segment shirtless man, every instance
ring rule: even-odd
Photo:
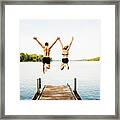
[[[63,45],[60,39],[59,40],[62,47],[62,56],[63,54],[62,60],[61,69],[62,71],[67,64],[67,69],[69,69],[69,65],[68,64],[69,60],[68,57],[70,48],[74,38],[72,36],[72,39],[69,45],[63,46]]]
[[[46,65],[47,63],[46,70],[49,69],[50,69],[50,51],[53,46],[57,41],[58,40],[61,38],[57,37],[57,38],[49,48],[49,45],[46,41],[45,45],[43,45],[38,41],[37,37],[33,37],[34,40],[38,42],[39,45],[43,48],[44,54],[42,61],[43,63],[43,73],[45,73],[45,63]]]

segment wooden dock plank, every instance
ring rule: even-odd
[[[76,96],[75,98],[74,94],[71,89],[69,85],[64,86],[66,85],[55,86],[51,85],[46,85],[45,87],[44,85],[44,90],[42,92],[40,98],[39,96],[39,100],[76,100]]]

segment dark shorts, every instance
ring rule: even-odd
[[[64,63],[68,63],[69,62],[68,58],[62,58],[62,62]]]
[[[50,64],[50,57],[43,57],[42,61],[44,65],[46,62],[46,64]]]

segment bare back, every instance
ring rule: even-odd
[[[45,46],[43,49],[44,53],[44,57],[50,57],[50,48]]]
[[[68,50],[62,49],[62,53],[63,57],[66,57],[64,58],[68,57],[69,53],[69,50],[67,49]]]

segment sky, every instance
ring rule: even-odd
[[[98,56],[100,56],[101,30],[100,28],[101,24],[100,20],[96,19],[90,19],[83,20],[85,19],[71,20],[48,20],[34,20],[30,19],[32,20],[20,20],[19,28],[20,48],[20,52],[34,53],[39,54],[43,54],[43,51],[40,45],[34,40],[33,41],[33,37],[37,37],[40,42],[44,45],[45,42],[48,42],[50,46],[54,41],[55,41],[57,37],[61,37],[60,38],[63,43],[63,45],[68,45],[70,42],[72,38],[73,35],[74,39],[69,52],[69,58],[72,60],[77,60],[81,59],[90,58]],[[62,49],[60,44],[58,40],[57,42],[53,47],[51,50],[51,57],[56,60],[58,60],[62,58]]]

